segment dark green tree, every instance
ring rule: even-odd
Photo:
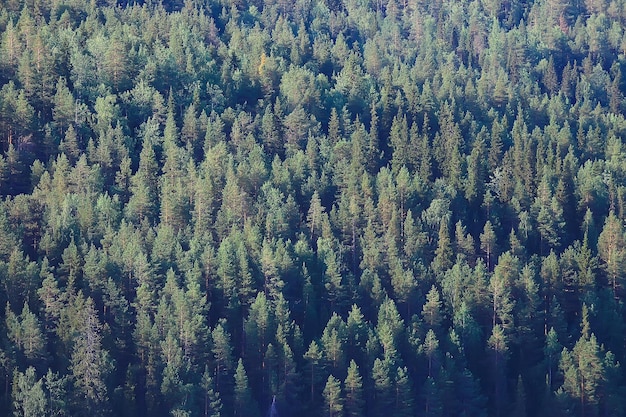
[[[234,415],[239,417],[244,416],[249,416],[254,417],[258,415],[258,408],[252,396],[252,393],[248,383],[248,378],[242,360],[239,359],[235,373],[235,381],[234,385],[235,389],[234,394]]]
[[[78,321],[82,326],[74,341],[72,353],[70,360],[70,368],[75,389],[74,395],[78,414],[83,415],[107,415],[109,398],[106,383],[106,377],[111,370],[112,364],[108,353],[102,346],[102,327],[92,301],[89,297],[75,314],[79,314]]]

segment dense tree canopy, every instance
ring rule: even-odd
[[[0,380],[0,414],[20,416],[367,416],[626,416],[626,308],[626,116],[626,3],[619,0],[433,1],[278,0],[8,1],[0,4]]]

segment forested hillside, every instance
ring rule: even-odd
[[[619,0],[190,0],[184,1],[4,0],[0,10],[0,414],[20,416],[375,417],[626,416],[626,156],[626,82],[626,2]]]

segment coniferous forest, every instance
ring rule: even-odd
[[[224,417],[409,417],[618,417],[626,415],[626,84],[626,0],[3,0],[0,13],[0,415],[27,417],[89,416]]]

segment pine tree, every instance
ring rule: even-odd
[[[301,391],[303,382],[301,374],[298,371],[291,347],[284,341],[282,348],[282,353],[279,366],[279,386],[276,398],[280,403],[284,404],[283,408],[289,413],[296,414],[302,409],[301,396]]]
[[[483,231],[480,236],[480,246],[485,255],[485,259],[488,270],[491,270],[491,260],[496,257],[496,237],[491,221],[487,220],[484,226]]]
[[[439,123],[440,129],[433,142],[435,149],[435,158],[444,176],[451,185],[457,189],[462,189],[461,184],[461,178],[465,169],[462,157],[463,149],[465,145],[461,131],[458,125],[454,120],[454,103],[445,102],[442,106],[439,113]]]
[[[501,325],[498,324],[493,327],[491,336],[488,340],[488,344],[492,357],[491,366],[493,389],[492,401],[496,416],[501,415],[507,399],[506,380],[506,374],[508,350],[508,340]]]
[[[429,329],[424,339],[424,342],[421,347],[422,350],[426,356],[428,361],[428,376],[431,377],[433,376],[433,365],[437,359],[436,355],[439,348],[439,342],[433,330]]]
[[[557,368],[558,362],[557,360],[560,356],[562,347],[558,340],[557,334],[554,328],[552,326],[546,336],[544,351],[544,355],[546,363],[547,371],[547,382],[548,388],[552,390],[555,376],[555,372]]]
[[[459,407],[459,411],[464,415],[470,416],[471,415],[479,416],[486,415],[485,409],[486,401],[479,388],[478,382],[469,370],[464,369],[458,374],[457,383],[456,382]]]
[[[76,131],[71,123],[66,131],[63,139],[59,145],[59,149],[66,154],[71,163],[75,163],[79,158],[81,154],[81,150],[78,139]]]
[[[107,351],[102,348],[101,325],[94,307],[92,299],[88,298],[78,312],[79,316],[78,322],[83,326],[75,339],[71,359],[70,367],[74,382],[76,399],[81,415],[89,415],[93,416],[106,415],[108,406],[108,394],[105,379],[112,365]]]
[[[468,201],[473,204],[477,203],[479,199],[483,197],[486,177],[487,153],[485,147],[485,141],[483,137],[488,136],[484,127],[479,134],[480,136],[475,140],[470,154],[467,158],[467,178],[464,189],[465,189],[465,196]]]
[[[439,225],[439,230],[437,243],[437,247],[435,251],[435,258],[433,259],[432,266],[436,273],[442,273],[448,269],[453,265],[451,240],[450,238],[448,224],[446,219],[442,218]]]
[[[373,365],[371,377],[373,381],[373,395],[371,408],[373,415],[385,415],[389,410],[393,409],[395,402],[395,396],[393,390],[393,382],[390,375],[389,362],[378,358],[376,358]]]
[[[424,405],[423,415],[427,417],[441,417],[443,410],[442,399],[436,383],[434,379],[428,376],[421,391],[421,395],[423,398],[423,407]]]
[[[274,318],[270,311],[271,307],[264,292],[259,292],[255,300],[251,305],[248,314],[248,318],[245,322],[244,326],[246,338],[246,359],[250,360],[254,363],[258,363],[262,361],[263,356],[267,350],[267,346],[272,340],[273,333],[276,331]],[[256,382],[257,373],[250,373],[253,382]]]
[[[254,417],[258,416],[258,409],[253,398],[248,382],[248,378],[242,360],[239,359],[235,373],[235,380],[234,384],[235,388],[234,395],[234,415],[237,417]]]
[[[151,222],[155,219],[157,208],[157,200],[159,192],[159,186],[158,179],[159,168],[152,142],[148,139],[144,139],[142,150],[140,154],[139,168],[135,174],[131,179],[131,195],[126,208],[127,217],[141,224],[144,218]],[[144,126],[147,131],[156,127],[154,121]]]
[[[226,386],[227,387],[231,386],[230,382],[234,368],[234,361],[232,355],[231,337],[224,327],[224,323],[220,321],[215,327],[211,333],[212,345],[212,351],[214,359],[215,368],[214,377],[214,384],[217,391],[222,392]]]
[[[345,400],[344,405],[345,413],[347,417],[361,417],[364,413],[365,400],[363,396],[363,387],[362,378],[359,373],[359,369],[355,361],[351,359],[344,385]]]
[[[215,389],[211,375],[207,366],[205,368],[200,384],[203,401],[202,414],[205,417],[220,417],[222,414],[222,404],[219,391]]]
[[[594,334],[584,327],[583,333],[571,351],[564,347],[562,352],[559,367],[564,376],[563,385],[556,393],[561,396],[565,394],[571,398],[571,402],[565,401],[565,407],[571,412],[582,416],[591,415],[596,415],[598,411],[600,385],[604,376],[604,365],[600,353],[600,348]]]
[[[394,173],[398,173],[401,168],[409,163],[408,159],[410,154],[409,149],[409,134],[406,115],[400,115],[400,114],[394,117],[389,135],[390,144],[393,149],[392,162],[392,168]]]
[[[426,301],[422,309],[422,317],[426,323],[431,329],[438,330],[441,323],[443,319],[442,314],[442,304],[439,292],[437,288],[433,285],[428,293],[426,297]]]
[[[373,173],[377,171],[379,165],[380,157],[378,116],[377,110],[373,102],[370,108],[370,127],[368,136],[367,153],[367,164],[368,172]]]
[[[473,264],[475,260],[476,256],[475,245],[474,239],[471,234],[467,233],[466,228],[460,220],[455,224],[455,247],[457,256],[463,256],[468,263]]]
[[[408,371],[406,367],[399,367],[396,372],[395,378],[395,410],[393,415],[400,417],[407,417],[415,415],[414,404],[414,396],[412,385],[409,376]]]
[[[187,151],[180,148],[175,144],[177,140],[172,132],[168,133],[167,124],[165,134],[173,135],[172,139],[164,136],[164,146],[165,160],[163,168],[163,172],[160,178],[161,191],[160,218],[162,224],[172,227],[176,232],[187,225],[189,209],[189,197],[186,192],[188,188],[188,179],[190,175],[187,169],[188,163],[190,156]]]
[[[66,79],[60,77],[57,82],[56,87],[56,92],[53,100],[54,106],[52,112],[54,121],[55,121],[59,134],[66,132],[72,124],[72,122],[76,123],[76,105],[74,97],[67,85]]]
[[[369,324],[365,322],[365,318],[360,308],[355,304],[353,304],[346,321],[348,337],[348,342],[347,357],[360,358],[364,353],[368,335]]]
[[[537,196],[533,204],[532,209],[537,221],[537,225],[541,238],[542,251],[544,246],[551,248],[557,248],[561,245],[562,234],[565,224],[563,217],[563,210],[560,204],[554,195],[551,179],[552,174],[546,167],[537,191]]]
[[[67,390],[66,388],[68,380],[67,376],[60,377],[58,373],[53,373],[49,368],[48,371],[43,377],[45,389],[47,393],[48,405],[47,412],[50,417],[61,417],[69,415],[68,404]]]
[[[178,340],[174,329],[170,329],[160,342],[161,360],[163,365],[162,376],[162,380],[160,386],[160,397],[166,407],[173,410],[180,409],[183,404],[184,392],[184,384],[183,380],[185,371],[185,367],[183,361],[183,353]]]
[[[391,281],[395,298],[397,299],[399,303],[406,305],[406,312],[408,318],[411,314],[411,306],[418,283],[414,275],[413,271],[402,268],[401,262],[398,261],[392,272]]]
[[[604,263],[604,267],[608,276],[613,292],[613,294],[616,299],[620,297],[621,289],[622,285],[619,278],[623,273],[626,266],[623,261],[624,257],[624,252],[626,248],[626,243],[622,221],[618,219],[614,212],[610,212],[606,219],[605,224],[598,239],[598,252]]]
[[[20,320],[22,348],[25,355],[31,362],[42,358],[46,355],[45,349],[46,345],[46,339],[41,330],[41,325],[36,315],[31,312],[27,303],[24,303],[24,306],[20,315]]]
[[[334,312],[322,334],[321,341],[326,361],[329,365],[331,372],[341,374],[345,371],[346,363],[346,357],[345,352],[347,340],[347,330],[345,322]]]
[[[13,409],[14,411],[13,415],[17,417],[38,417],[46,415],[49,410],[49,404],[43,388],[43,379],[36,380],[35,368],[30,367],[23,373],[17,370],[14,374],[12,392]]]
[[[324,278],[324,287],[326,291],[326,296],[331,311],[341,311],[346,300],[346,289],[341,269],[342,264],[339,255],[334,249],[340,245],[334,238],[332,241],[324,238],[318,240],[318,257],[323,261],[324,265],[323,280]]]
[[[340,381],[332,375],[330,375],[327,380],[323,393],[325,408],[324,415],[330,417],[342,417],[344,409],[344,400]]]
[[[378,312],[378,319],[376,329],[376,333],[383,349],[384,356],[387,366],[394,364],[399,358],[399,353],[398,349],[400,341],[404,331],[404,324],[393,300],[387,297],[381,305]]]
[[[519,274],[519,260],[511,255],[509,251],[499,257],[499,259],[490,280],[490,287],[492,299],[492,322],[493,326],[499,323],[508,331],[513,328],[513,308],[516,301],[512,298],[511,289]]]
[[[322,352],[318,344],[314,341],[312,341],[307,351],[304,355],[304,358],[308,364],[307,369],[309,376],[310,398],[310,402],[313,404],[315,401],[316,388],[322,376],[323,369],[321,366]]]

